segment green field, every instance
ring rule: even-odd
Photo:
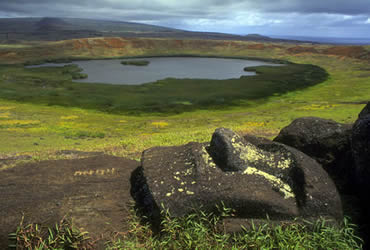
[[[294,119],[303,116],[317,116],[347,123],[353,122],[364,105],[364,101],[370,100],[370,77],[368,61],[349,58],[341,59],[337,57],[318,54],[297,55],[282,54],[271,54],[271,58],[284,59],[295,63],[317,65],[326,71],[329,75],[325,81],[316,85],[301,74],[289,75],[277,68],[267,67],[258,67],[261,75],[246,79],[232,80],[233,87],[226,90],[214,87],[230,82],[225,81],[191,80],[180,80],[170,79],[137,87],[83,84],[72,83],[70,73],[63,73],[61,68],[42,68],[24,69],[22,65],[0,66],[0,134],[3,139],[0,145],[0,150],[3,155],[16,154],[29,154],[36,160],[53,157],[54,152],[65,149],[73,149],[87,151],[104,151],[110,154],[127,156],[137,159],[140,155],[141,151],[149,147],[161,145],[177,145],[193,141],[207,141],[216,127],[227,127],[243,133],[251,133],[271,138]],[[307,66],[293,64],[285,66],[286,72],[303,69]],[[251,78],[261,84],[262,94],[249,83]],[[247,51],[241,51],[240,56],[248,56]],[[259,56],[254,49],[250,56]],[[261,57],[265,57],[265,51],[260,51]],[[185,88],[195,88],[188,93]],[[285,82],[285,87],[281,88],[280,83]],[[221,56],[227,52],[219,53],[215,56]]]

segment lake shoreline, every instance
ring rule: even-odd
[[[79,69],[80,75],[75,74],[74,78],[75,82],[111,84],[118,85],[140,85],[148,83],[155,82],[170,78],[179,79],[192,79],[219,80],[238,79],[245,76],[252,76],[256,74],[254,70],[245,70],[245,68],[261,66],[281,66],[287,64],[278,64],[255,60],[208,57],[173,57],[146,57],[126,59],[126,62],[119,59],[71,61],[72,64],[66,63],[65,59],[56,63],[50,63],[26,66],[26,68],[55,67],[67,67],[70,65],[77,65]]]

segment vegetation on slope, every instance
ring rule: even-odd
[[[0,98],[10,100],[47,105],[54,105],[92,109],[112,113],[123,113],[136,114],[144,112],[177,113],[200,109],[212,109],[234,105],[238,105],[242,102],[265,98],[269,96],[282,94],[293,90],[305,88],[326,80],[327,74],[325,70],[313,65],[287,64],[281,67],[265,66],[255,67],[245,69],[251,71],[257,71],[258,75],[242,77],[238,79],[218,80],[196,79],[166,79],[142,85],[119,85],[76,83],[71,80],[86,77],[75,65],[60,67],[23,68],[22,66],[0,66],[0,73],[3,79]]]

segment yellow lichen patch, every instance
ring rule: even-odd
[[[211,157],[208,153],[206,149],[204,148],[206,147],[202,147],[201,155],[207,167],[208,166],[209,166],[213,168],[216,168],[216,164],[213,161]]]
[[[285,169],[289,168],[292,162],[289,158],[287,159],[275,159],[275,156],[258,148],[252,144],[251,143],[247,143],[247,145],[241,143],[238,137],[234,136],[232,139],[232,142],[235,149],[239,152],[240,156],[240,157],[246,164],[250,163],[265,162],[269,167],[274,168]]]
[[[263,122],[246,122],[244,125],[248,127],[261,127],[265,126],[265,123]]]
[[[178,189],[179,192],[183,192],[185,190],[181,188]]]
[[[0,118],[9,118],[10,114],[11,113],[8,112],[4,113],[0,113]]]
[[[41,121],[33,120],[3,120],[5,121],[0,121],[0,127],[1,125],[6,126],[10,126],[27,125],[33,125],[41,123],[39,122]]]
[[[59,119],[66,120],[74,120],[80,117],[76,116],[77,115],[71,115],[69,116],[61,116],[61,118]]]
[[[299,109],[308,111],[315,110],[322,110],[334,108],[339,105],[331,104],[310,104],[312,105],[307,105],[300,108]]]
[[[6,106],[0,106],[0,110],[10,110],[15,108],[16,107]]]
[[[21,132],[19,133],[25,132],[25,129],[21,128],[7,128],[6,131],[13,132]]]
[[[295,196],[292,190],[289,185],[285,183],[280,179],[272,175],[265,172],[252,167],[248,167],[243,173],[243,174],[252,175],[258,175],[263,177],[267,180],[275,187],[279,189],[279,191],[283,193],[285,199],[292,198],[296,197]]]
[[[194,192],[190,191],[186,191],[186,194],[189,195],[194,195]]]
[[[174,176],[174,179],[178,180],[179,182],[180,180],[180,178],[178,176]]]
[[[143,139],[147,139],[151,137],[153,134],[149,133],[141,133],[139,136]]]
[[[32,127],[34,128],[30,128],[26,131],[33,133],[47,132],[49,129],[46,127]]]
[[[61,128],[76,129],[86,129],[91,128],[91,125],[87,123],[82,123],[66,120],[68,121],[63,121],[59,123],[59,125]]]
[[[279,162],[278,160],[277,167],[281,169],[285,169],[289,168],[292,163],[291,159],[287,158],[289,159],[284,159],[280,161]]]
[[[157,128],[164,128],[168,126],[170,124],[165,121],[156,121],[151,123],[151,124]]]

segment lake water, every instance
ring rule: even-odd
[[[119,62],[126,61],[122,59],[102,60],[73,61],[73,63],[83,69],[83,73],[87,74],[88,78],[74,81],[81,82],[104,83],[130,85],[137,85],[145,83],[152,82],[168,78],[173,78],[182,79],[186,78],[197,79],[226,79],[239,78],[244,75],[255,75],[255,72],[245,72],[244,68],[250,66],[271,65],[276,66],[279,64],[265,63],[267,62],[248,60],[236,59],[210,58],[184,57],[159,57],[157,58],[151,58],[129,59],[127,61],[142,60],[151,61],[148,66],[123,65]],[[67,64],[49,64],[38,65],[30,67],[62,66]]]

